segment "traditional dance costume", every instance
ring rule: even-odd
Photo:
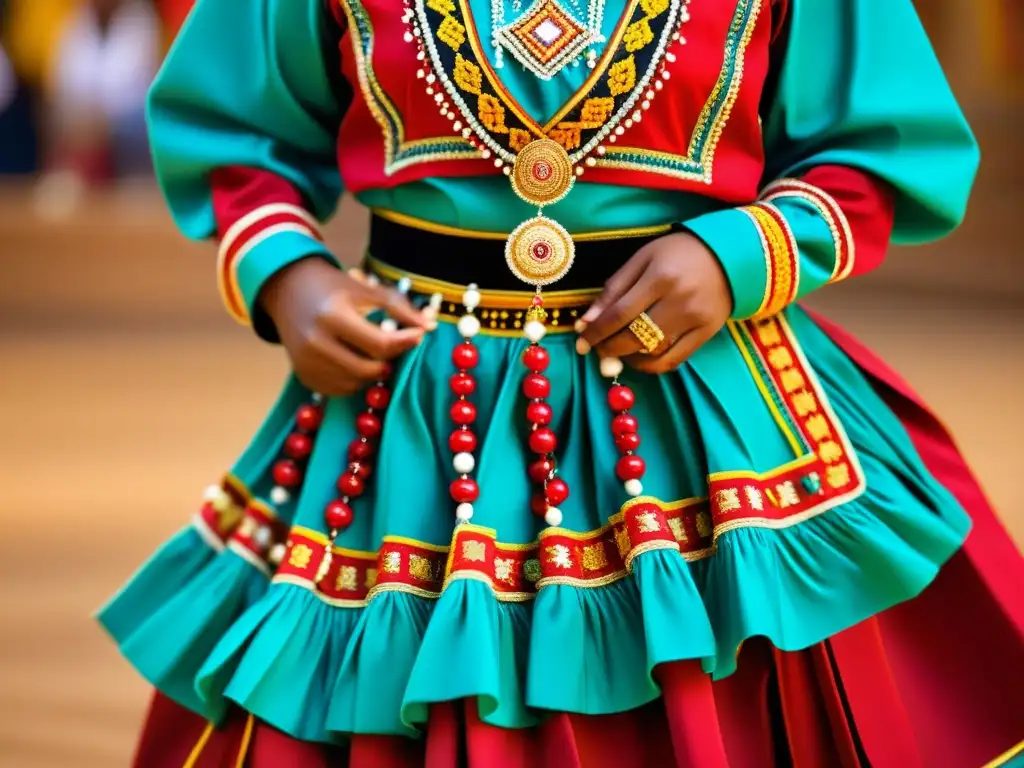
[[[199,0],[152,89],[148,115],[157,176],[178,224],[190,238],[219,238],[217,277],[228,312],[272,342],[277,331],[256,300],[268,278],[300,258],[334,259],[318,232],[345,188],[374,212],[364,273],[438,309],[443,322],[363,395],[326,399],[291,379],[253,440],[182,532],[166,544],[99,614],[126,657],[159,690],[136,757],[142,768],[560,766],[918,766],[962,768],[1010,763],[1024,734],[1024,565],[944,431],[906,384],[860,344],[795,302],[812,291],[879,266],[889,242],[932,241],[960,223],[979,158],[976,145],[907,0],[216,0]],[[643,245],[673,230],[693,233],[718,257],[734,296],[733,319],[676,371],[654,377],[575,351],[573,327],[608,277]],[[643,316],[630,326],[641,341],[657,343],[659,328]]]

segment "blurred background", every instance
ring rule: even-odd
[[[190,5],[191,0],[0,0],[0,429],[4,446],[0,459],[0,521],[9,547],[0,560],[0,768],[106,768],[127,765],[148,692],[91,620],[90,614],[166,536],[189,519],[201,492],[232,460],[271,403],[285,369],[283,356],[228,320],[215,294],[212,248],[187,242],[176,233],[150,177],[142,109],[146,87]],[[983,146],[984,160],[968,221],[953,238],[924,248],[896,249],[879,272],[821,293],[813,302],[884,354],[939,411],[955,433],[1018,542],[1024,542],[1024,492],[1018,477],[1024,419],[1024,270],[1020,230],[1024,216],[1024,0],[918,0],[919,11]],[[357,259],[365,231],[365,212],[349,200],[328,230],[335,249],[348,259]]]

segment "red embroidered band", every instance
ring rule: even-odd
[[[835,251],[835,260],[830,282],[835,282],[846,278],[851,274],[855,263],[855,244],[850,225],[844,212],[834,198],[815,186],[797,179],[781,179],[770,184],[762,191],[761,200],[765,203],[788,197],[801,199],[813,206],[826,222],[832,235]]]
[[[237,322],[248,325],[250,321],[246,302],[237,280],[238,266],[248,253],[258,245],[274,235],[284,232],[297,232],[318,240],[322,240],[317,221],[309,212],[299,206],[283,203],[276,203],[262,206],[243,216],[228,229],[220,243],[217,268],[218,288],[223,302],[229,313]]]

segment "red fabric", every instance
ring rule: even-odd
[[[212,171],[209,179],[218,238],[222,237],[233,224],[247,214],[264,205],[279,203],[291,204],[309,210],[298,190],[289,182],[272,172],[241,166],[223,166]]]
[[[849,224],[855,248],[855,255],[851,276],[868,272],[880,266],[885,258],[894,224],[895,212],[895,200],[892,188],[876,177],[848,167],[824,165],[815,167],[802,177],[803,181],[816,187],[831,196],[842,210]]]

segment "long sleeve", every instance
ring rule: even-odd
[[[735,318],[771,315],[822,285],[870,270],[883,261],[889,242],[918,243],[941,238],[961,222],[979,161],[977,144],[952,94],[910,0],[790,0],[777,42],[780,53],[762,112],[767,167],[762,193],[754,204],[710,213],[683,223],[716,253],[732,286]],[[777,14],[788,4],[776,1]]]
[[[323,0],[198,0],[170,51],[150,91],[147,114],[155,171],[176,223],[185,234],[194,239],[219,238],[217,281],[225,306],[236,321],[254,324],[262,337],[274,337],[268,319],[257,316],[255,302],[265,280],[291,262],[314,255],[334,260],[320,239],[319,224],[331,215],[343,190],[336,162],[337,128],[351,96],[337,74],[339,22]]]

